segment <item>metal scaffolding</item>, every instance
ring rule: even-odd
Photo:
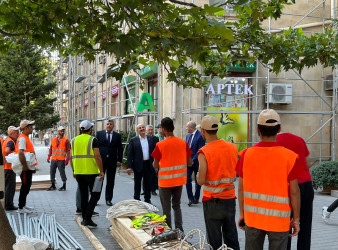
[[[181,125],[183,127],[185,123],[193,119],[200,120],[205,114],[244,114],[248,115],[248,140],[244,142],[233,142],[236,144],[244,144],[250,146],[257,143],[259,140],[256,130],[256,121],[259,113],[264,109],[269,108],[274,108],[281,114],[282,120],[282,129],[284,125],[283,118],[287,117],[302,117],[304,123],[315,121],[308,133],[302,133],[304,138],[308,145],[311,152],[310,158],[313,163],[319,161],[336,159],[336,145],[337,109],[338,101],[337,97],[338,77],[338,71],[337,67],[328,74],[328,69],[324,69],[321,65],[321,72],[316,78],[312,77],[306,77],[293,70],[289,72],[282,72],[280,75],[284,74],[284,77],[273,75],[269,70],[269,65],[263,65],[257,61],[257,71],[251,76],[239,76],[255,87],[255,91],[252,96],[242,96],[248,103],[246,111],[216,110],[218,111],[207,110],[208,107],[225,107],[229,103],[225,102],[209,105],[206,104],[205,95],[201,105],[191,105],[193,89],[181,89],[182,100]],[[295,13],[283,13],[283,16],[290,16],[299,17],[298,21],[291,25],[292,28],[303,28],[305,33],[310,33],[318,32],[318,27],[324,30],[325,26],[331,24],[333,19],[337,19],[337,0],[332,0],[329,13],[326,4],[326,0],[319,2],[313,8],[303,15]],[[296,98],[296,104],[284,105],[273,104],[269,97],[272,83],[292,83],[293,87],[297,93],[289,95],[295,100]],[[300,132],[302,126],[307,125],[300,123],[292,123],[292,118],[287,118],[288,122],[286,132],[295,133],[295,124]],[[281,32],[289,27],[274,27],[270,19],[266,28],[267,33],[272,33]],[[188,100],[184,101],[184,96],[189,96]],[[202,89],[202,93],[206,93],[206,89]],[[298,103],[304,103],[305,105],[296,105]],[[180,135],[183,136],[183,130]],[[320,86],[318,89],[318,82]],[[315,31],[311,30],[312,27]]]

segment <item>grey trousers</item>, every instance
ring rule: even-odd
[[[245,250],[263,250],[264,242],[266,234],[268,236],[269,244],[269,250],[286,250],[287,248],[289,231],[285,232],[271,232],[258,229],[252,227],[246,226],[245,229]]]
[[[60,160],[56,161],[52,160],[51,162],[50,169],[50,174],[51,182],[54,183],[55,183],[55,179],[56,169],[58,169],[62,180],[64,182],[68,181],[65,173],[65,161]]]
[[[166,222],[170,228],[172,228],[171,217],[171,207],[173,208],[174,212],[174,214],[175,228],[179,228],[183,233],[183,229],[182,214],[180,206],[181,201],[182,187],[184,186],[176,186],[178,187],[174,187],[164,188],[160,187],[159,190],[160,199],[162,207],[163,213],[167,218],[166,217]]]
[[[4,170],[5,176],[5,208],[8,209],[12,208],[14,205],[13,201],[15,193],[16,185],[16,175],[14,171],[12,170],[6,169]]]

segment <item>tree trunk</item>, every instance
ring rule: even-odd
[[[0,236],[0,250],[6,250],[13,249],[12,247],[15,243],[16,242],[16,238],[9,223],[4,209],[1,202],[0,203],[0,227],[1,231]]]

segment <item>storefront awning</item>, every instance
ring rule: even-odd
[[[235,66],[228,67],[228,71],[233,72],[237,72],[254,73],[256,70],[256,62],[255,62],[251,64],[248,61],[246,64],[246,67],[241,66],[240,64],[236,64]]]
[[[158,65],[156,62],[153,66],[149,66],[149,65],[146,66],[140,70],[140,77],[144,79],[151,77],[157,74],[158,74]]]

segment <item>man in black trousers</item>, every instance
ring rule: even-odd
[[[103,168],[106,178],[106,183],[105,198],[107,206],[112,206],[113,193],[115,178],[116,171],[116,167],[120,167],[121,165],[123,154],[123,149],[121,139],[121,135],[113,131],[114,125],[114,121],[109,119],[106,123],[106,130],[98,131],[96,137],[99,142],[99,149],[103,164]]]
[[[141,186],[141,182],[143,177],[144,187],[144,198],[145,202],[151,203],[151,190],[154,171],[152,164],[154,159],[151,156],[151,154],[155,148],[158,138],[153,136],[147,136],[145,133],[145,126],[142,124],[138,124],[136,128],[138,135],[132,138],[130,141],[128,149],[128,159],[127,157],[128,165],[128,174],[131,174],[132,171],[134,171],[134,199],[140,200]]]

